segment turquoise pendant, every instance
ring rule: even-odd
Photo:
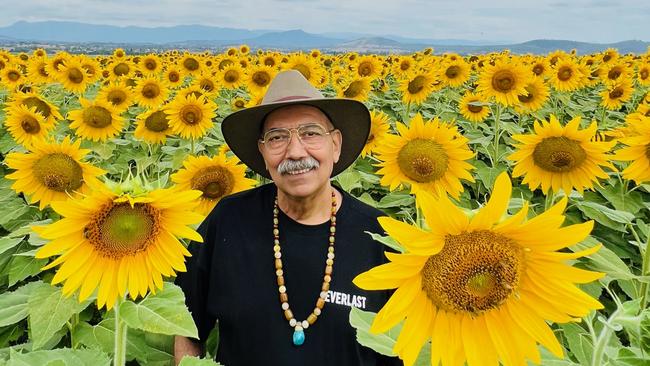
[[[303,330],[295,330],[293,334],[293,343],[295,346],[299,346],[303,344],[305,340],[305,335]]]

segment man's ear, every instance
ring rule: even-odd
[[[333,130],[331,134],[334,146],[334,163],[337,163],[340,157],[342,144],[342,139],[343,139],[341,131],[337,129],[338,130]]]

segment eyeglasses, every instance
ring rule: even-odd
[[[318,149],[324,146],[326,139],[326,135],[329,135],[337,129],[328,130],[318,124],[312,123],[302,125],[296,128],[286,129],[288,128],[275,128],[268,131],[262,137],[261,141],[270,153],[279,153],[285,151],[290,142],[293,131],[296,131],[297,136],[300,141],[305,147],[313,149]]]

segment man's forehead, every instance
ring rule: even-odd
[[[329,128],[333,127],[327,115],[317,108],[309,105],[291,105],[283,107],[277,109],[267,115],[264,122],[263,130],[267,130],[272,128],[285,127],[296,127],[299,125],[307,123],[317,123]]]

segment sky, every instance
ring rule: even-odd
[[[561,39],[600,43],[608,43],[631,39],[650,41],[650,0],[554,0],[550,1],[500,0],[485,1],[471,0],[438,1],[416,0],[159,0],[1,0],[0,26],[8,26],[19,20],[32,21],[57,20],[111,25],[152,27],[197,24],[230,28],[283,30],[300,29],[312,33],[349,32],[376,35],[390,35],[424,39],[457,39],[485,41],[521,42],[534,39]]]

